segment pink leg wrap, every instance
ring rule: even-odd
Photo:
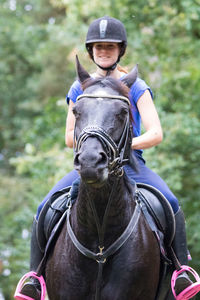
[[[177,271],[177,270],[173,272],[172,278],[171,281],[171,286],[173,294],[176,300],[186,300],[190,299],[196,295],[200,290],[200,278],[198,274],[197,274],[195,270],[188,266],[182,265],[180,270]],[[177,277],[184,272],[188,272],[192,274],[196,281],[196,282],[192,284],[181,292],[179,295],[176,295],[175,291],[174,289]]]
[[[41,286],[41,300],[45,300],[46,289],[46,285],[43,276],[37,276],[37,273],[32,271],[23,276],[20,280],[17,286],[14,296],[15,299],[20,300],[34,300],[34,299],[28,296],[21,294],[21,290],[24,284],[27,279],[27,278],[32,277],[36,278],[39,282]]]

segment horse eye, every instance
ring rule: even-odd
[[[122,108],[122,109],[121,113],[124,114],[128,114],[129,110],[126,108]]]
[[[76,119],[77,118],[80,116],[80,111],[79,113],[76,107],[73,107],[72,110],[73,113]]]
[[[128,113],[128,109],[124,108],[120,108],[122,109],[115,115],[119,116],[119,118],[124,118]]]

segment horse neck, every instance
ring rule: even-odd
[[[101,225],[102,223],[105,211],[109,201],[111,201],[111,204],[108,213],[106,225],[106,232],[105,237],[107,240],[108,244],[114,241],[123,231],[126,227],[130,219],[134,209],[135,204],[133,200],[134,193],[133,188],[129,188],[122,177],[115,184],[115,180],[111,180],[101,188],[97,189],[92,188],[81,183],[80,187],[79,194],[74,210],[74,216],[72,217],[74,230],[79,238],[84,242],[84,236],[87,245],[94,240],[97,236],[97,228],[95,219],[94,214],[91,207],[91,201],[93,201],[100,223]],[[107,238],[109,235],[109,239]]]

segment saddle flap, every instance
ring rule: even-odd
[[[154,187],[147,184],[140,183],[136,183],[141,197],[141,199],[145,204],[147,208],[148,211],[153,218],[159,230],[161,230],[164,234],[164,242],[166,246],[170,246],[173,240],[175,232],[175,220],[173,211],[168,201],[162,193]]]
[[[37,237],[39,246],[42,252],[44,252],[48,239],[55,225],[59,220],[63,214],[64,210],[65,212],[67,208],[66,206],[71,187],[67,187],[53,194],[47,201],[43,207],[39,215],[37,226]]]

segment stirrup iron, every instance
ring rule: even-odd
[[[15,299],[20,300],[34,300],[34,299],[28,296],[21,294],[21,292],[20,292],[24,284],[27,279],[27,278],[31,277],[35,278],[39,281],[41,288],[41,299],[39,300],[45,300],[46,289],[46,285],[44,279],[42,275],[41,276],[37,276],[37,273],[32,271],[27,273],[20,279],[20,280],[17,286],[14,296]]]
[[[196,271],[190,267],[185,265],[182,265],[180,270],[175,270],[173,273],[171,281],[171,286],[173,294],[176,300],[188,300],[195,296],[200,290],[200,278]],[[192,284],[186,288],[181,292],[177,295],[176,294],[175,289],[174,289],[177,277],[184,272],[188,272],[192,274],[196,281],[196,282]]]

